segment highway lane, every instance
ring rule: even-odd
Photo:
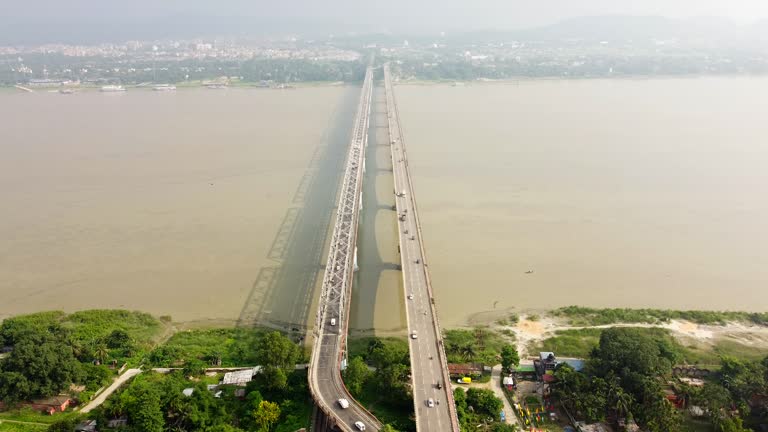
[[[393,166],[400,248],[405,295],[412,380],[417,429],[422,432],[441,431],[458,431],[458,427],[440,329],[435,309],[433,293],[431,287],[411,179],[395,100],[388,65],[384,65],[384,71],[391,150]],[[431,408],[427,403],[430,399],[435,403]]]

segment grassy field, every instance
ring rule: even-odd
[[[640,323],[657,324],[667,322],[673,319],[677,319],[689,321],[699,324],[724,324],[728,322],[742,322],[768,326],[768,313],[758,313],[727,311],[682,311],[655,309],[642,309],[610,308],[602,309],[574,306],[569,306],[557,309],[550,313],[554,316],[567,318],[571,325],[580,326],[606,325],[620,323]]]
[[[65,418],[77,416],[77,413],[70,411],[62,413],[58,413],[52,416],[29,408],[19,409],[0,412],[0,421],[7,420],[22,422],[51,424]]]
[[[460,329],[446,330],[444,333],[444,341],[448,362],[454,363],[473,362],[479,362],[489,365],[494,365],[498,363],[501,350],[503,346],[514,341],[514,338],[508,338],[503,335],[483,327],[479,327],[474,329]]]
[[[33,432],[46,431],[48,428],[48,426],[23,423],[11,423],[0,420],[0,432]]]
[[[174,334],[163,346],[159,347],[149,355],[150,362],[156,366],[175,366],[176,362],[185,359],[209,360],[211,356],[220,355],[222,362],[221,367],[250,366],[255,366],[257,361],[256,354],[257,343],[267,331],[257,328],[220,328],[216,329],[189,330]]]
[[[368,356],[368,347],[371,341],[378,339],[382,341],[386,345],[392,345],[399,346],[406,351],[408,350],[408,345],[405,338],[387,337],[383,338],[369,337],[357,337],[348,339],[348,350],[350,359],[359,356],[366,360]]]

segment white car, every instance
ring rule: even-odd
[[[413,331],[411,335],[412,340],[413,339],[417,339],[417,335],[416,331]]]
[[[338,400],[338,404],[340,405],[342,409],[347,409],[349,406],[349,402],[347,399],[343,398]]]
[[[429,398],[427,402],[427,406],[431,408],[435,406],[435,404],[434,399],[430,398]]]
[[[408,298],[409,300],[413,300],[414,296],[413,293],[410,293],[408,296]]]
[[[366,428],[365,424],[360,421],[358,421],[354,423],[355,427],[360,431],[365,431],[366,429]]]

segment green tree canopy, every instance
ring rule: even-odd
[[[471,388],[467,390],[466,398],[467,404],[473,407],[476,412],[484,413],[489,415],[494,418],[498,418],[499,415],[503,407],[503,402],[498,398],[497,398],[492,390],[475,388]]]
[[[278,404],[267,401],[261,401],[253,416],[255,422],[258,428],[259,432],[268,432],[278,420],[280,416],[280,408]]]
[[[354,397],[359,397],[362,393],[364,384],[372,374],[361,357],[357,356],[350,360],[344,373],[344,383]]]
[[[509,344],[502,347],[501,354],[501,362],[502,366],[506,371],[510,370],[518,365],[520,360],[516,349],[513,345],[509,345]]]

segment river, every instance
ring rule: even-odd
[[[523,81],[517,83],[456,86],[401,85],[396,87],[440,316],[444,325],[463,325],[502,310],[544,309],[567,305],[768,311],[768,126],[768,78],[687,78],[683,79]]]
[[[0,203],[0,317],[48,309],[123,308],[141,310],[183,321],[221,320],[275,324],[300,323],[313,320],[313,283],[323,264],[324,245],[360,89],[351,86],[306,88],[296,90],[186,89],[171,93],[131,90],[123,94],[82,93],[71,95],[40,92],[35,94],[3,92],[0,96]]]
[[[465,325],[516,311],[571,305],[713,309],[768,310],[768,78],[687,78],[683,79],[540,81],[465,85],[396,85],[396,89],[440,319],[444,326]],[[359,89],[351,86],[306,88],[285,91],[245,89],[181,89],[173,94],[132,90],[118,95],[84,92],[76,95],[0,93],[0,203],[0,318],[39,310],[119,307],[146,311],[183,321],[263,323],[284,328],[312,323],[327,242]],[[357,272],[350,321],[356,332],[402,333],[404,322],[392,195],[392,177],[381,88],[376,89],[367,155]]]

